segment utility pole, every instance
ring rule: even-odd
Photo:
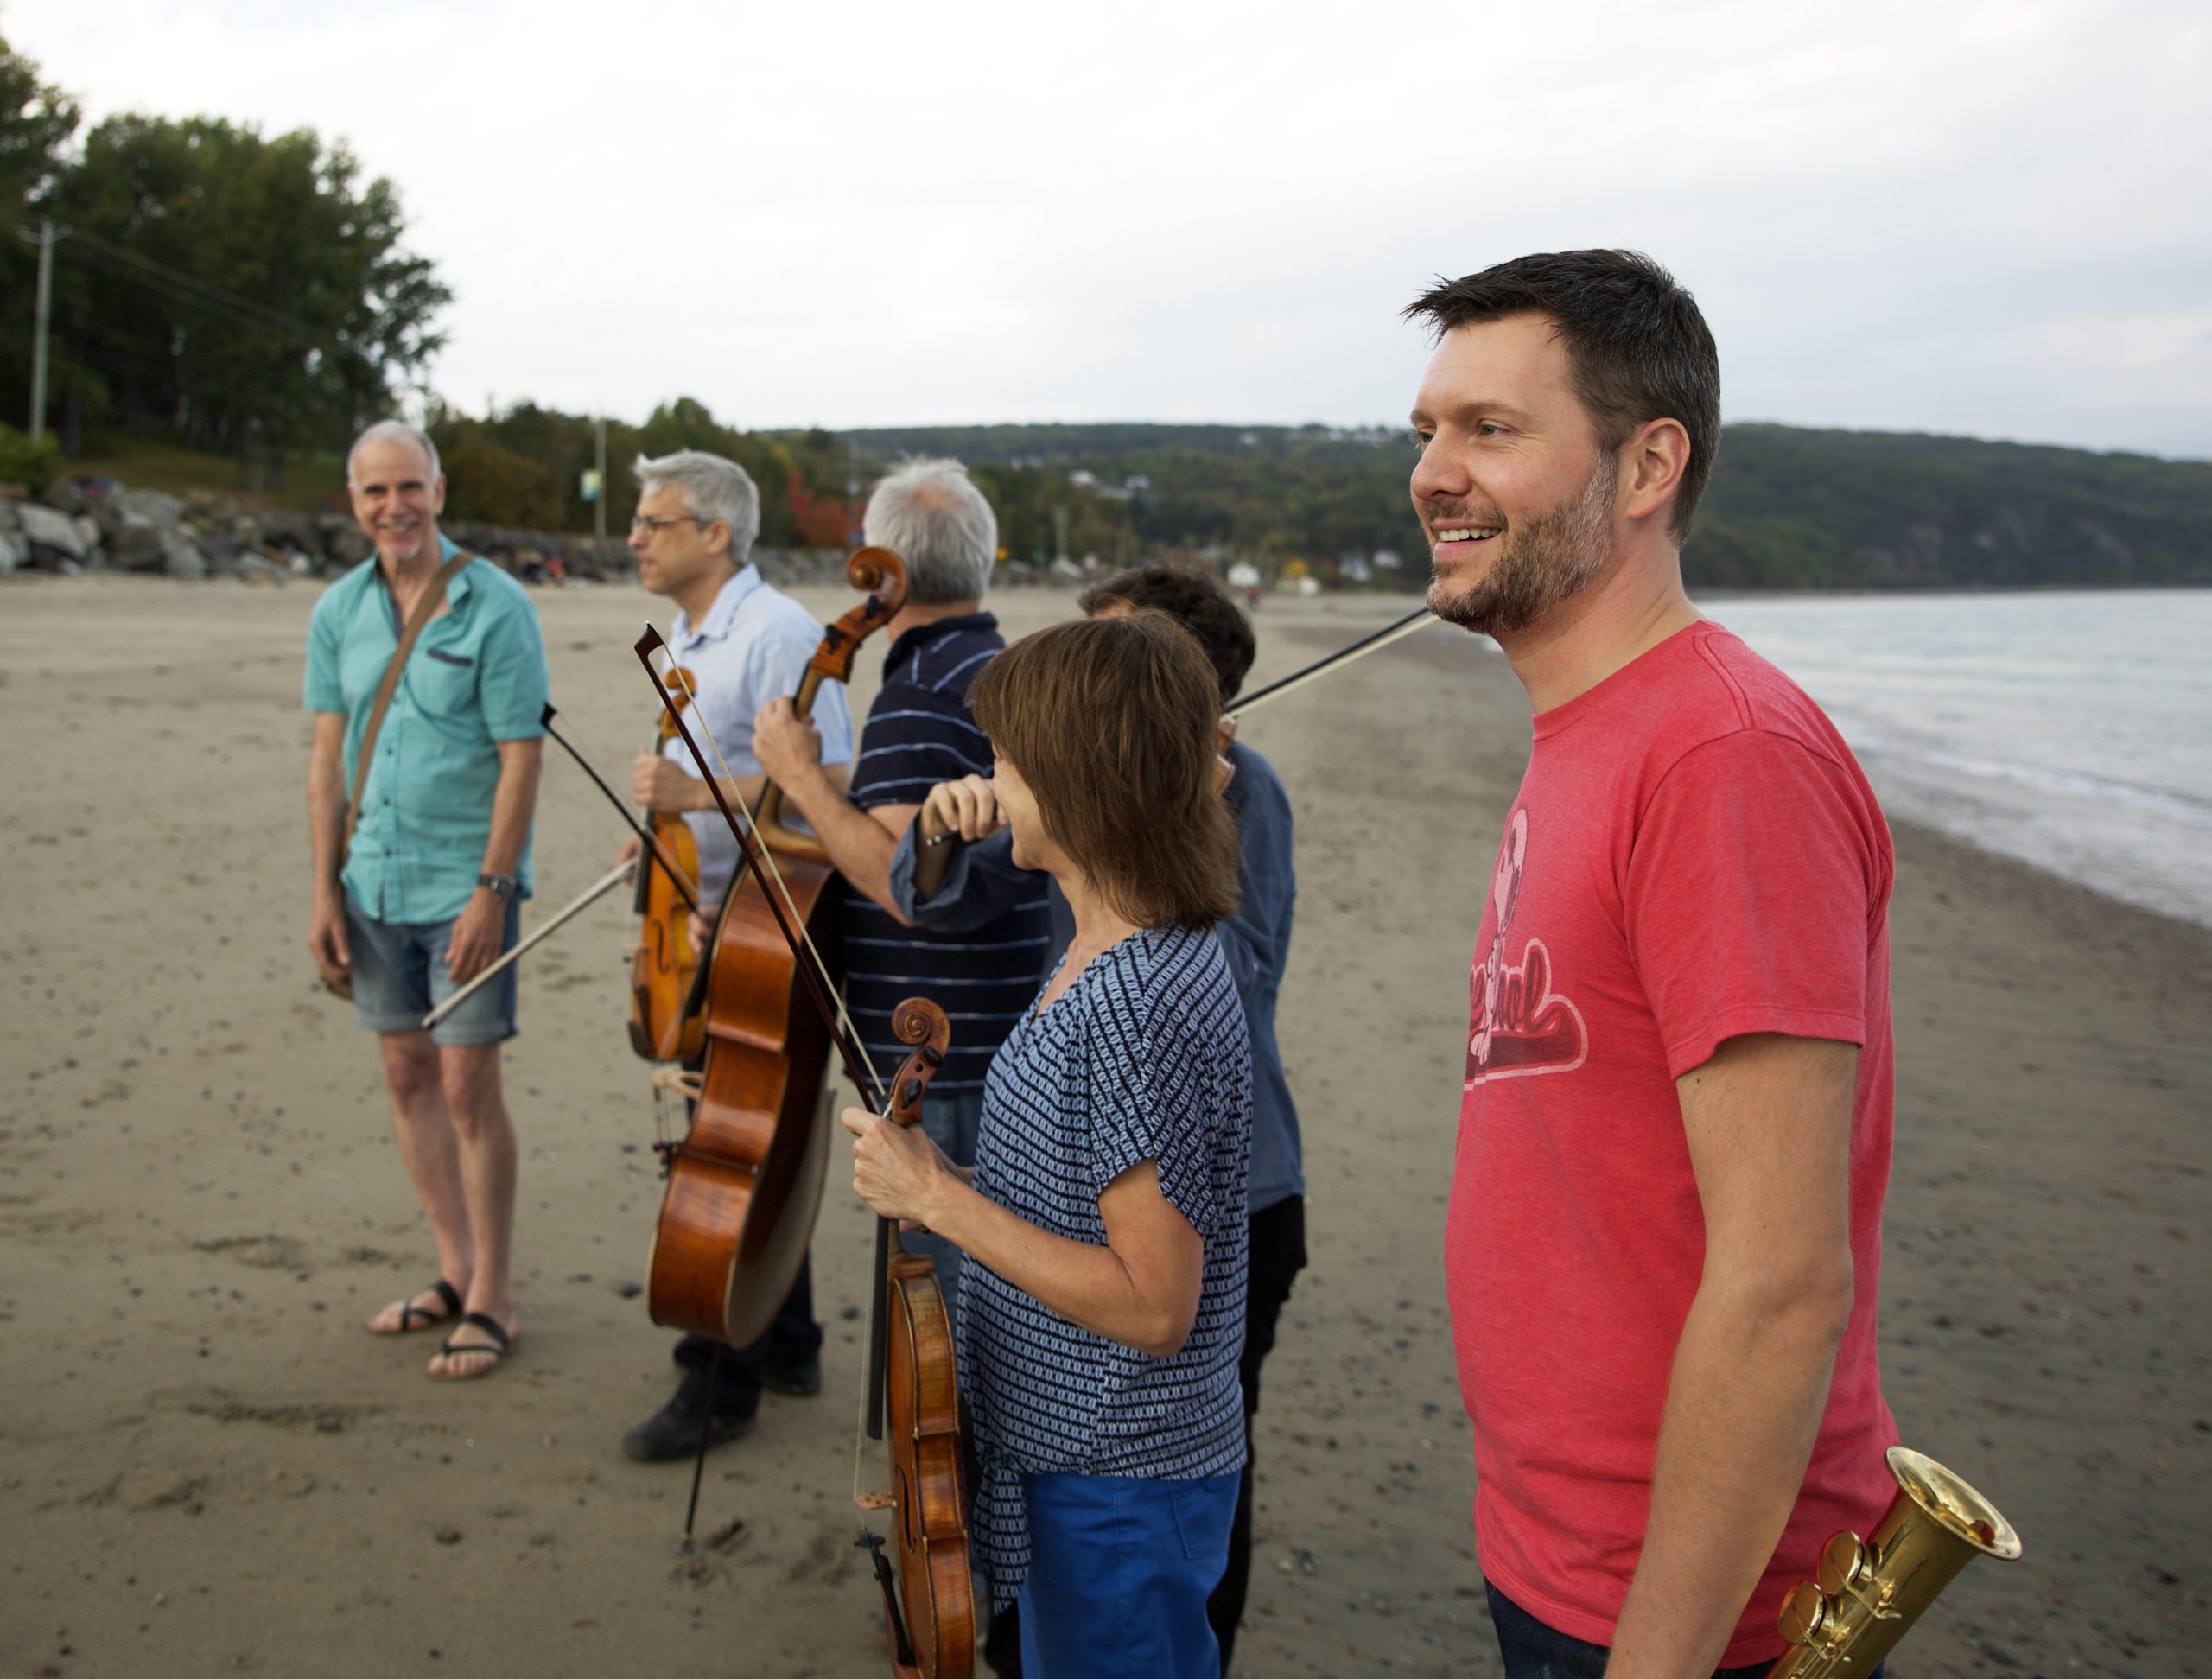
[[[607,488],[606,423],[602,413],[595,416],[595,472],[599,493],[594,500],[594,538],[603,541],[607,535]]]
[[[44,433],[47,376],[47,347],[50,315],[52,251],[54,245],[68,235],[68,228],[57,229],[50,216],[41,219],[35,236],[28,229],[18,228],[18,236],[40,246],[36,283],[29,426],[29,437],[36,442]]]

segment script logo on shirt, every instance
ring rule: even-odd
[[[1541,939],[1531,937],[1523,943],[1519,965],[1506,964],[1504,953],[1526,868],[1529,843],[1529,820],[1526,807],[1516,807],[1510,820],[1493,880],[1492,901],[1497,920],[1488,951],[1472,975],[1471,1024],[1465,1087],[1487,1080],[1575,1070],[1587,1059],[1587,1040],[1582,1015],[1571,1000],[1554,989],[1552,959]]]

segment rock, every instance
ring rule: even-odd
[[[319,550],[328,559],[344,567],[357,565],[370,557],[374,550],[372,543],[353,521],[335,517],[327,517],[318,522]]]
[[[161,532],[147,523],[128,523],[122,525],[110,537],[105,547],[111,564],[125,571],[149,572],[162,569],[164,547]]]
[[[49,486],[40,499],[46,506],[73,517],[86,511],[86,499],[83,493],[75,485],[67,479],[59,479]]]
[[[26,546],[16,534],[0,529],[0,576],[11,575],[27,562],[29,556]]]
[[[81,563],[86,556],[86,550],[73,518],[36,502],[22,502],[17,507],[23,531],[35,558]]]
[[[195,533],[191,539],[203,555],[209,570],[216,575],[227,576],[237,573],[241,550],[240,544],[229,531],[219,527]]]
[[[126,521],[135,519],[152,525],[155,528],[163,530],[174,528],[184,518],[187,510],[186,504],[177,497],[156,491],[143,489],[124,489],[116,493],[115,499],[118,513]]]
[[[207,560],[197,544],[179,530],[174,528],[159,532],[162,557],[162,570],[170,577],[186,580],[200,580],[207,575]]]
[[[16,534],[22,532],[22,525],[16,499],[0,498],[0,533]]]
[[[88,554],[100,546],[103,537],[103,531],[97,519],[88,514],[80,513],[73,517],[72,522],[78,533],[80,541]]]

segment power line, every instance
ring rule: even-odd
[[[325,353],[355,353],[343,341],[298,318],[78,227],[71,227],[71,254],[111,277],[130,282],[227,319],[230,324],[283,334],[307,347]],[[5,215],[0,220],[27,226],[25,218]],[[143,272],[135,273],[117,265],[118,260]]]

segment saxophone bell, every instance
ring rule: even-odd
[[[1922,1453],[1896,1446],[1885,1456],[1900,1490],[1869,1539],[1847,1531],[1834,1535],[1822,1549],[1815,1580],[1802,1582],[1784,1599],[1779,1628],[1791,1646],[1769,1671],[1768,1679],[1862,1679],[1872,1674],[1954,1577],[1978,1555],[2013,1561],[2022,1554],[2021,1540],[2002,1514],[1965,1480]]]

